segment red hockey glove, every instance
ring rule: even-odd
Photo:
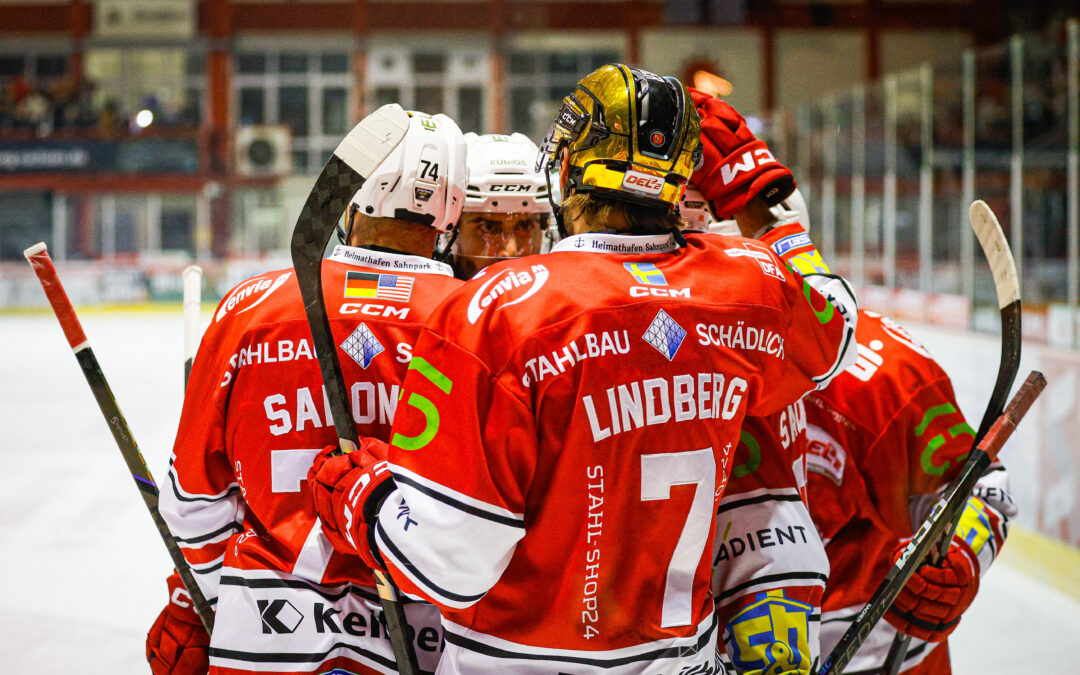
[[[169,604],[163,609],[148,632],[146,644],[146,656],[153,675],[205,675],[209,670],[208,652],[210,637],[203,626],[176,571],[167,578],[170,599]]]
[[[947,556],[936,564],[925,563],[918,568],[887,612],[885,618],[893,626],[902,632],[916,638],[931,642],[939,642],[945,639],[957,626],[963,613],[972,602],[979,588],[979,563],[975,554],[966,542],[954,535]],[[903,550],[902,545],[894,554],[894,562]]]
[[[362,437],[360,446],[352,453],[330,456],[338,447],[329,445],[317,454],[308,473],[308,479],[313,491],[316,510],[321,520],[323,532],[337,551],[358,556],[372,569],[385,569],[374,542],[373,534],[379,507],[394,488],[392,476],[385,461],[387,446],[385,442]]]
[[[723,219],[743,210],[750,201],[759,196],[771,207],[791,195],[795,188],[795,182],[791,171],[775,159],[764,142],[754,136],[742,115],[722,99],[708,95],[693,88],[688,88],[701,120],[701,144],[704,164],[693,174],[692,182],[712,205],[717,217]]]

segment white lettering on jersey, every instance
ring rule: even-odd
[[[746,379],[733,376],[725,389],[726,376],[721,373],[699,373],[695,376],[689,374],[677,375],[669,379],[654,378],[622,384],[607,389],[598,404],[590,393],[581,398],[595,442],[633,429],[666,423],[673,418],[677,422],[695,419],[719,418],[726,420],[733,419],[742,404],[747,387]]]
[[[322,388],[322,402],[321,411],[309,387],[299,387],[290,399],[283,392],[266,396],[263,403],[271,435],[280,436],[293,431],[302,432],[306,430],[333,426],[333,420],[325,387]],[[400,386],[396,384],[388,386],[382,382],[354,382],[350,390],[350,397],[353,420],[358,424],[388,424],[392,422],[398,401]]]
[[[292,340],[282,340],[256,343],[247,347],[241,347],[235,354],[230,357],[229,366],[224,374],[219,386],[224,387],[231,382],[234,372],[247,365],[263,364],[299,360],[310,360],[316,357],[307,339],[302,339],[296,342]]]
[[[475,324],[483,312],[497,300],[501,299],[513,290],[520,288],[526,288],[525,292],[515,299],[507,302],[503,302],[500,307],[508,307],[524,301],[539,291],[545,284],[549,276],[549,272],[543,264],[533,264],[530,270],[503,269],[493,275],[482,284],[470,301],[467,310],[467,318],[471,324]]]
[[[394,359],[402,363],[408,363],[412,357],[411,351],[412,345],[405,343],[397,343],[396,349],[399,355]]]
[[[648,296],[676,298],[691,298],[691,288],[685,288],[680,289],[646,286],[634,286],[629,289],[631,297],[644,297]]]
[[[585,552],[582,603],[583,607],[581,616],[584,629],[582,636],[588,640],[600,633],[596,625],[599,621],[600,546],[599,541],[602,534],[604,494],[603,465],[597,465],[586,468],[587,479],[586,484],[587,509],[586,538],[588,548]]]
[[[769,253],[767,248],[760,245],[747,242],[743,244],[743,249],[733,248],[725,250],[725,254],[731,257],[750,257],[756,259],[763,273],[782,281],[786,278],[782,269],[773,256]]]
[[[794,442],[798,435],[806,429],[806,416],[804,404],[801,399],[791,404],[779,415],[779,433],[783,449],[788,448],[791,443]]]
[[[528,387],[535,382],[540,382],[548,376],[563,373],[580,361],[590,358],[629,353],[631,345],[626,330],[618,332],[604,331],[598,334],[587,333],[556,351],[527,360],[524,365],[527,372],[521,376],[522,386]],[[584,342],[584,346],[579,348],[579,340]]]
[[[360,314],[377,317],[391,317],[403,320],[407,317],[410,307],[397,308],[380,304],[347,302],[340,305],[339,312],[342,314]]]
[[[286,271],[273,280],[267,279],[254,279],[238,286],[222,304],[215,316],[215,322],[220,321],[224,316],[241,302],[256,293],[264,293],[259,299],[238,313],[242,313],[254,308],[260,304],[287,281],[291,275],[292,271]]]
[[[884,343],[875,339],[866,344],[857,343],[857,357],[855,362],[845,370],[850,374],[864,383],[869,381],[884,362],[883,356],[877,352],[884,348]]]
[[[774,331],[750,326],[745,326],[743,321],[739,321],[736,325],[697,324],[695,328],[701,345],[760,351],[783,360],[785,356],[784,347],[784,337]]]

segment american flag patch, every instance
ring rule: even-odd
[[[414,282],[414,277],[394,274],[382,274],[352,271],[347,271],[344,298],[368,298],[404,302],[409,302]]]

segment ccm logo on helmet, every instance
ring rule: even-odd
[[[530,192],[530,185],[496,184],[490,185],[490,192],[502,192],[506,193],[521,192]]]
[[[647,194],[656,195],[660,194],[664,185],[664,179],[661,177],[632,170],[628,170],[625,174],[621,185],[626,189]]]

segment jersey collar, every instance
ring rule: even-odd
[[[335,246],[329,259],[337,262],[374,268],[387,271],[442,275],[453,277],[453,271],[451,265],[420,256],[391,253],[343,245],[339,244]]]
[[[621,254],[638,254],[665,253],[673,251],[679,248],[671,234],[643,235],[626,235],[599,233],[585,233],[567,237],[563,239],[552,248],[552,252],[561,251],[576,251],[598,253]]]

